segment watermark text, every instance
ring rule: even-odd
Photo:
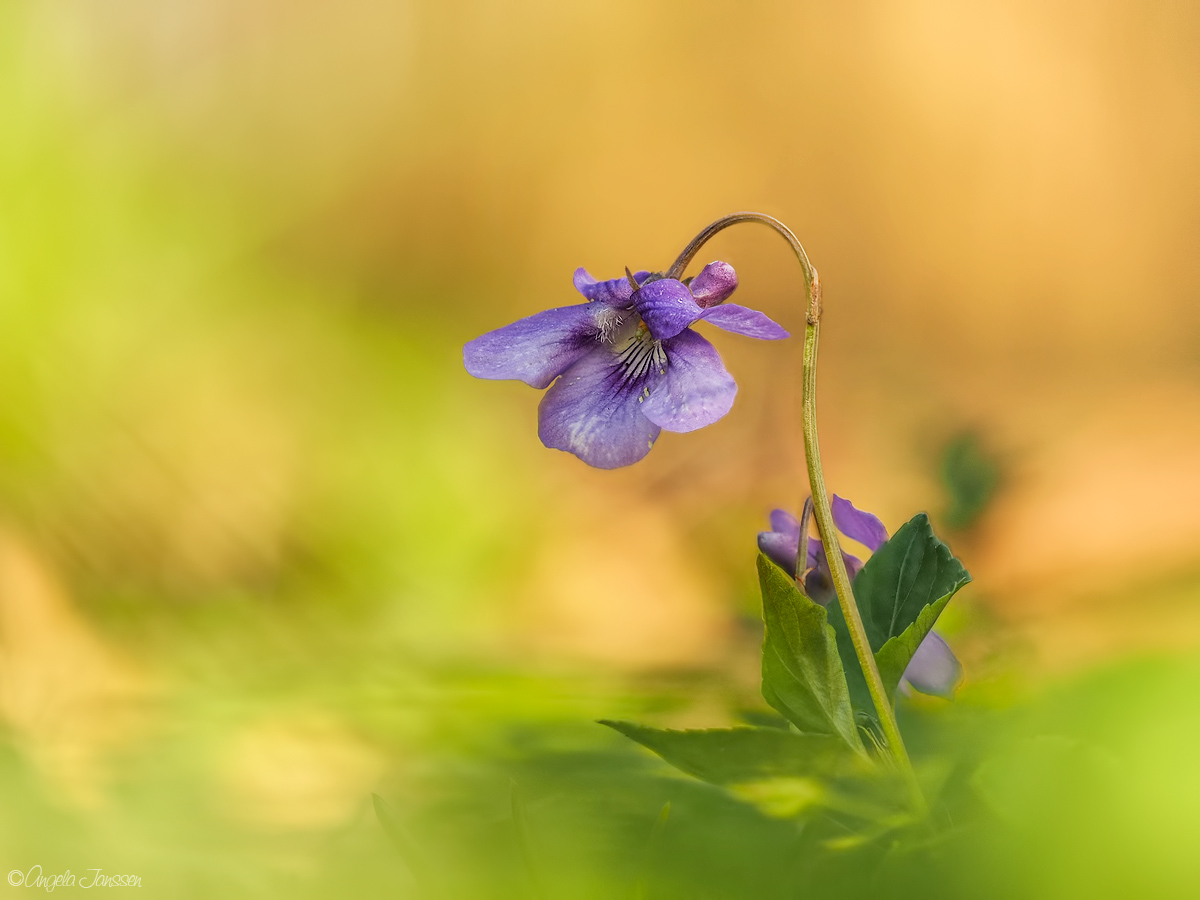
[[[35,865],[27,870],[13,869],[8,874],[8,882],[11,886],[40,889],[50,893],[59,888],[85,888],[142,887],[141,876],[124,874],[110,874],[99,868],[86,869],[80,876],[74,875],[69,869],[60,874],[44,873],[42,865]]]

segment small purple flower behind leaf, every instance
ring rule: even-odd
[[[648,453],[662,430],[687,433],[721,419],[731,409],[737,388],[713,345],[690,327],[703,319],[726,330],[761,339],[784,339],[788,333],[762,313],[724,302],[738,285],[733,268],[724,262],[713,262],[688,283],[642,273],[598,283],[583,268],[576,271],[573,282],[587,303],[544,311],[477,338],[464,346],[464,362],[468,372],[479,378],[520,380],[536,388],[549,388],[539,407],[539,435],[545,446],[570,452],[591,466],[613,469],[635,463]]]
[[[807,537],[807,527],[811,514],[812,502],[810,497],[805,503],[800,521],[784,510],[776,509],[770,515],[771,530],[758,534],[758,545],[762,553],[786,571],[796,574],[807,596],[823,606],[836,601],[829,564],[823,544],[819,538]],[[960,664],[944,640],[931,630],[918,648],[905,670],[902,682],[923,693],[951,698],[962,673]],[[831,505],[835,525],[842,534],[862,544],[874,553],[889,539],[886,526],[871,513],[858,509],[849,501],[834,494]],[[863,566],[863,561],[842,550],[843,559],[852,583]],[[807,548],[805,566],[797,568],[802,536],[806,539]]]

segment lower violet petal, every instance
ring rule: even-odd
[[[616,355],[606,347],[596,347],[566,371],[544,396],[539,407],[539,436],[545,446],[570,452],[592,467],[611,469],[629,465],[643,458],[649,452],[661,429],[642,415],[640,401],[646,380],[632,380],[627,378]]]
[[[662,342],[667,360],[664,374],[657,383],[649,386],[649,394],[641,405],[641,411],[648,420],[671,432],[689,432],[713,423],[727,414],[731,408],[737,391],[737,386],[712,344],[689,328],[672,339]]]
[[[935,632],[931,631],[920,644],[909,663],[903,677],[917,690],[923,693],[948,698],[952,697],[962,672],[961,666],[946,642]]]
[[[595,317],[596,308],[591,303],[572,306],[546,310],[485,334],[467,343],[463,352],[465,367],[470,374],[478,378],[520,380],[536,388],[544,388],[597,344],[598,328]]]

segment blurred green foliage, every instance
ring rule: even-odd
[[[970,528],[984,512],[1000,486],[1001,478],[1000,466],[994,455],[988,452],[979,436],[973,432],[964,432],[949,440],[940,454],[939,476],[949,500],[941,518],[947,528],[953,531],[962,531]]]
[[[508,715],[455,741],[438,740],[439,764],[410,779],[407,790],[385,789],[391,806],[448,897],[522,898],[530,896],[510,802],[510,778],[523,784],[528,847],[549,898],[630,896],[663,803],[671,802],[671,814],[650,856],[645,896],[671,898],[862,896],[867,890],[900,897],[1120,897],[1185,893],[1198,875],[1189,826],[1200,795],[1200,779],[1191,749],[1200,735],[1194,715],[1182,714],[1200,683],[1200,667],[1191,662],[1130,662],[1053,688],[1009,710],[990,709],[969,697],[953,708],[903,710],[919,768],[933,797],[938,828],[925,841],[845,843],[835,818],[805,825],[767,815],[719,788],[673,776],[665,765],[598,726],[582,725],[575,717],[535,720]],[[200,792],[194,773],[205,741],[196,707],[189,732],[161,737],[130,763],[115,801],[101,812],[68,811],[47,795],[28,766],[10,749],[0,761],[0,781],[6,801],[0,824],[6,866],[41,864],[48,872],[94,866],[141,875],[147,897],[244,897],[423,896],[373,813],[368,794],[351,822],[333,831],[292,836],[231,829]],[[209,727],[219,724],[209,703]],[[453,690],[440,697],[453,706]]]

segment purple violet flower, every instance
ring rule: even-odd
[[[539,435],[545,446],[573,453],[590,466],[613,469],[637,462],[649,452],[661,431],[687,432],[712,424],[730,411],[737,388],[713,345],[689,327],[702,319],[731,332],[766,340],[786,338],[789,333],[762,313],[725,301],[738,285],[733,267],[718,261],[711,263],[687,283],[645,272],[607,281],[596,281],[582,268],[575,271],[574,286],[589,302],[544,311],[473,339],[464,346],[464,366],[473,377],[520,380],[536,388],[549,388],[539,405]]]
[[[824,606],[837,599],[824,546],[819,538],[807,537],[813,502],[809,497],[805,502],[800,521],[784,510],[774,509],[770,516],[771,531],[758,534],[758,546],[765,555],[786,571],[796,573],[801,535],[806,536],[807,546],[805,566],[801,570],[804,592],[814,601]],[[918,648],[905,670],[901,684],[907,683],[920,692],[950,698],[961,676],[961,666],[946,642],[935,631],[930,631]],[[889,537],[885,526],[875,515],[858,509],[849,501],[834,494],[831,504],[834,522],[840,532],[875,552]],[[863,561],[843,551],[843,559],[852,583],[863,566]]]

